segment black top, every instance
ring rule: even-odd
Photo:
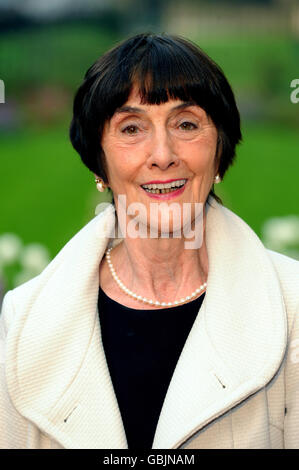
[[[100,287],[99,292],[99,312],[103,344],[111,377],[121,414],[129,449],[151,449],[158,420],[165,396],[176,365],[185,342],[200,308],[205,294],[194,300],[179,306],[153,310],[132,309],[122,305],[108,297]]]

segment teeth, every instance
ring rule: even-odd
[[[180,180],[169,183],[162,184],[158,183],[154,184],[143,185],[141,186],[145,189],[156,190],[154,189],[164,190],[174,188],[181,186],[185,184],[187,180],[185,179],[181,179],[183,180]]]

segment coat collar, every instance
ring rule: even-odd
[[[115,225],[114,208],[110,206],[73,237],[35,281],[26,288],[26,284],[15,290],[15,305],[18,300],[23,308],[8,336],[7,380],[11,399],[20,413],[33,422],[44,432],[68,448],[127,448],[126,438],[109,373],[102,344],[97,305],[98,295],[98,267]],[[176,367],[163,405],[153,444],[155,449],[178,447],[196,431],[267,384],[278,369],[283,357],[286,345],[286,314],[278,278],[267,251],[253,231],[236,215],[210,198],[211,205],[207,206],[206,239],[209,262],[208,286],[203,304],[191,330]]]

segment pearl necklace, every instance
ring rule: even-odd
[[[122,282],[118,277],[114,269],[111,259],[110,253],[113,248],[109,248],[106,252],[106,256],[108,265],[112,276],[117,283],[120,288],[128,295],[136,300],[137,300],[150,305],[159,307],[162,306],[170,306],[170,307],[179,305],[189,301],[204,291],[208,284],[205,282],[190,295],[186,297],[179,300],[175,300],[174,302],[167,302],[169,303],[164,302],[154,301],[141,296],[133,292],[125,286]]]

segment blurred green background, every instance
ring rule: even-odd
[[[95,187],[93,175],[83,165],[71,145],[68,136],[73,96],[87,69],[102,53],[122,39],[142,31],[167,32],[182,35],[194,41],[212,57],[222,68],[233,88],[242,119],[243,143],[238,147],[236,162],[227,174],[223,182],[215,187],[224,204],[245,220],[269,247],[299,258],[298,200],[299,148],[299,103],[291,101],[291,81],[299,78],[299,6],[297,1],[208,1],[191,0],[182,2],[167,0],[109,2],[99,1],[24,2],[0,0],[0,79],[5,83],[5,103],[0,103],[0,164],[1,178],[0,193],[1,207],[0,230],[0,274],[3,292],[36,274],[95,213],[95,207],[103,200]],[[24,250],[31,246],[33,254],[24,258]]]

